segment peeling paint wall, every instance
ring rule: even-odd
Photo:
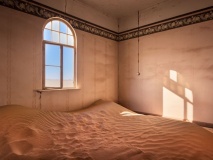
[[[209,21],[181,28],[145,36],[140,38],[140,69],[141,75],[137,76],[138,47],[137,38],[120,42],[119,45],[119,102],[123,105],[131,109],[136,111],[154,114],[163,115],[166,117],[182,119],[188,119],[192,118],[193,121],[197,121],[209,123],[213,123],[213,102],[212,98],[213,92],[213,43],[213,21]],[[176,112],[176,115],[181,114],[176,118],[172,112]],[[172,75],[174,70],[175,75]],[[173,76],[176,76],[176,80]]]
[[[0,105],[13,104],[17,104],[37,108],[52,110],[73,110],[88,106],[95,101],[99,99],[111,100],[112,101],[117,101],[118,79],[118,42],[110,40],[84,32],[76,30],[78,47],[77,50],[78,51],[77,55],[78,71],[77,69],[79,90],[58,91],[44,92],[40,94],[34,91],[36,89],[41,89],[42,85],[42,28],[46,20],[0,6],[0,19],[1,17],[0,26],[0,76],[1,74],[0,83]]]

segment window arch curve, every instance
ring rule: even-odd
[[[43,84],[43,89],[54,89],[71,88],[75,88],[76,86],[76,57],[77,59],[76,50],[77,46],[76,35],[74,30],[70,24],[62,18],[55,17],[47,20],[43,28]]]

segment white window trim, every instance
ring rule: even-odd
[[[39,91],[41,92],[46,91],[50,91],[67,90],[77,90],[79,89],[77,85],[77,37],[75,31],[71,25],[66,21],[63,19],[59,17],[53,17],[49,19],[44,23],[42,30],[42,63],[42,89],[35,90],[35,91]],[[53,44],[61,46],[66,46],[74,49],[74,87],[69,87],[64,88],[61,86],[60,88],[54,87],[45,87],[45,44]],[[57,20],[62,22],[66,24],[70,29],[73,35],[74,41],[74,46],[72,46],[55,42],[51,42],[51,41],[44,40],[44,30],[46,25],[51,21],[54,21],[52,20]],[[63,83],[61,78],[61,83]]]

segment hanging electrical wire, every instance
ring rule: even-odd
[[[139,10],[138,12],[138,70],[137,74],[139,77],[140,73],[140,55],[139,54],[140,50],[139,45],[140,41],[139,34]]]
[[[65,0],[65,12],[66,14],[67,6],[67,0]]]

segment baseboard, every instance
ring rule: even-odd
[[[200,126],[204,127],[213,128],[213,123],[209,123],[197,121],[194,121],[192,122]],[[163,115],[149,113],[137,111],[133,111],[140,114],[148,115],[157,116],[163,117],[161,116]]]
[[[162,115],[150,113],[137,111],[133,111],[139,114],[150,115],[154,116],[158,116],[162,117]]]
[[[213,128],[213,124],[211,123],[202,122],[198,121],[194,121],[192,122],[200,126],[204,127]]]

